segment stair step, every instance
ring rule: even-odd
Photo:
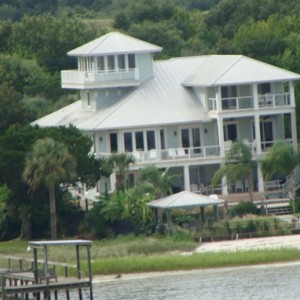
[[[268,215],[281,215],[292,214],[292,210],[291,208],[287,206],[282,206],[284,207],[268,207]]]

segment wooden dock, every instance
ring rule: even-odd
[[[62,298],[68,300],[80,299],[78,300],[89,299],[93,300],[92,280],[90,251],[91,241],[77,240],[75,241],[57,241],[29,242],[29,246],[34,250],[34,259],[32,269],[26,270],[10,270],[0,269],[1,282],[0,299],[6,300],[11,299],[35,299],[39,300],[43,299],[48,300],[53,299],[57,300]],[[47,248],[50,246],[57,246],[59,245],[75,245],[77,257],[77,278],[67,277],[69,272],[65,272],[65,277],[57,276],[55,272],[55,268],[50,268],[48,265]],[[87,255],[89,271],[89,276],[86,278],[82,278],[82,273],[80,267],[80,262],[79,247],[84,245],[87,249]],[[43,264],[44,268],[42,270],[38,268],[37,251],[39,249],[43,249],[45,260]],[[59,295],[63,295],[63,297],[59,297]]]

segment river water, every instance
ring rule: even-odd
[[[94,299],[97,300],[165,300],[185,300],[214,299],[212,300],[256,299],[262,300],[269,299],[281,299],[288,300],[300,299],[300,264],[276,265],[215,269],[192,271],[189,273],[181,274],[181,273],[163,276],[139,279],[115,279],[114,281],[94,283]]]

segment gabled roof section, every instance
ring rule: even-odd
[[[154,62],[154,77],[129,93],[122,98],[109,102],[102,98],[101,105],[97,111],[91,111],[83,110],[79,101],[61,109],[34,122],[33,124],[37,124],[42,127],[55,126],[67,126],[71,124],[84,131],[102,130],[126,128],[134,128],[162,126],[173,124],[192,124],[211,121],[211,119],[205,111],[192,89],[183,87],[181,83],[194,69],[199,67],[205,57],[192,57],[188,58],[181,58]]]
[[[187,87],[200,86],[206,87],[211,86],[220,86],[231,85],[246,84],[264,82],[281,81],[300,80],[300,75],[269,64],[240,55],[212,55],[206,57],[202,64],[189,76],[184,80],[182,84]]]
[[[102,36],[75,49],[68,52],[67,54],[70,56],[97,56],[109,54],[139,53],[150,53],[161,52],[162,48],[153,44],[140,40],[118,32],[111,32]]]

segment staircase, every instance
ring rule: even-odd
[[[275,216],[284,215],[288,215],[293,213],[291,207],[286,205],[282,205],[284,206],[269,206],[267,210],[267,215],[277,215]]]

